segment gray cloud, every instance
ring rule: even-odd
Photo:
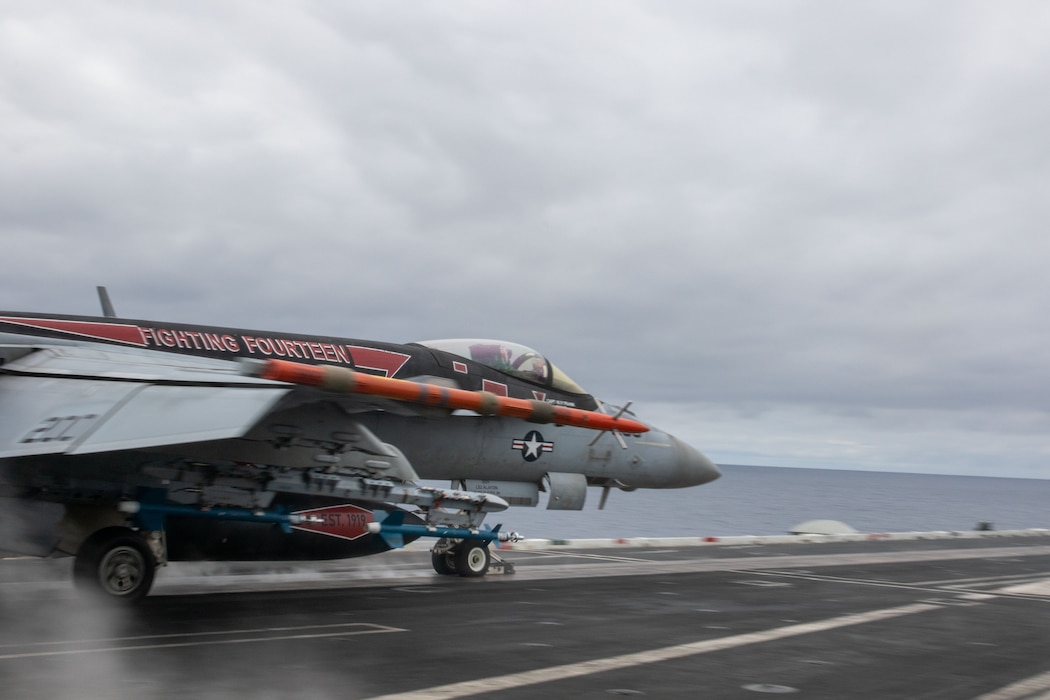
[[[123,315],[404,341],[469,335],[503,337],[537,346],[595,394],[647,404],[683,426],[716,460],[825,465],[829,439],[871,447],[841,453],[843,465],[972,471],[993,458],[970,435],[1039,476],[1046,450],[1050,286],[1046,282],[1050,108],[1050,12],[1040,3],[741,3],[628,2],[530,3],[196,3],[160,8],[117,2],[5,6],[0,23],[0,292],[8,309],[95,314],[94,284],[107,283]],[[737,442],[712,441],[706,421]]]

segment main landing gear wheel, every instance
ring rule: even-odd
[[[467,540],[460,544],[455,553],[456,572],[463,577],[481,577],[485,575],[489,568],[491,557],[487,544],[477,541]]]
[[[152,585],[156,568],[155,558],[144,540],[132,530],[120,527],[102,529],[90,536],[81,546],[77,553],[73,569],[73,582],[78,591],[89,596],[101,596],[108,599],[129,602],[137,601],[148,593]]]

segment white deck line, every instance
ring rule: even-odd
[[[502,543],[501,550],[527,550],[559,548],[587,548],[727,546],[778,544],[864,542],[922,540],[989,540],[1019,537],[1050,537],[1050,529],[1027,529],[1027,530],[900,532],[892,533],[855,533],[843,535],[745,535],[648,538],[644,537],[621,538],[529,539],[515,543]]]

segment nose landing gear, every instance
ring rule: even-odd
[[[431,551],[433,569],[440,575],[456,575],[469,578],[483,577],[492,569],[497,569],[502,573],[513,573],[512,565],[491,552],[486,541],[478,540],[451,540],[441,537]]]

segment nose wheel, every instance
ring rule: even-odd
[[[482,577],[488,572],[491,561],[491,555],[487,543],[477,540],[464,540],[455,545],[451,545],[444,539],[440,539],[432,551],[432,566],[437,573],[443,575],[458,575],[462,577]]]
[[[443,575],[457,575],[456,566],[454,554],[450,551],[432,551],[432,565],[436,573]]]
[[[456,572],[463,577],[483,577],[488,571],[491,559],[488,544],[475,541],[464,541],[458,548],[455,556],[456,560]]]

